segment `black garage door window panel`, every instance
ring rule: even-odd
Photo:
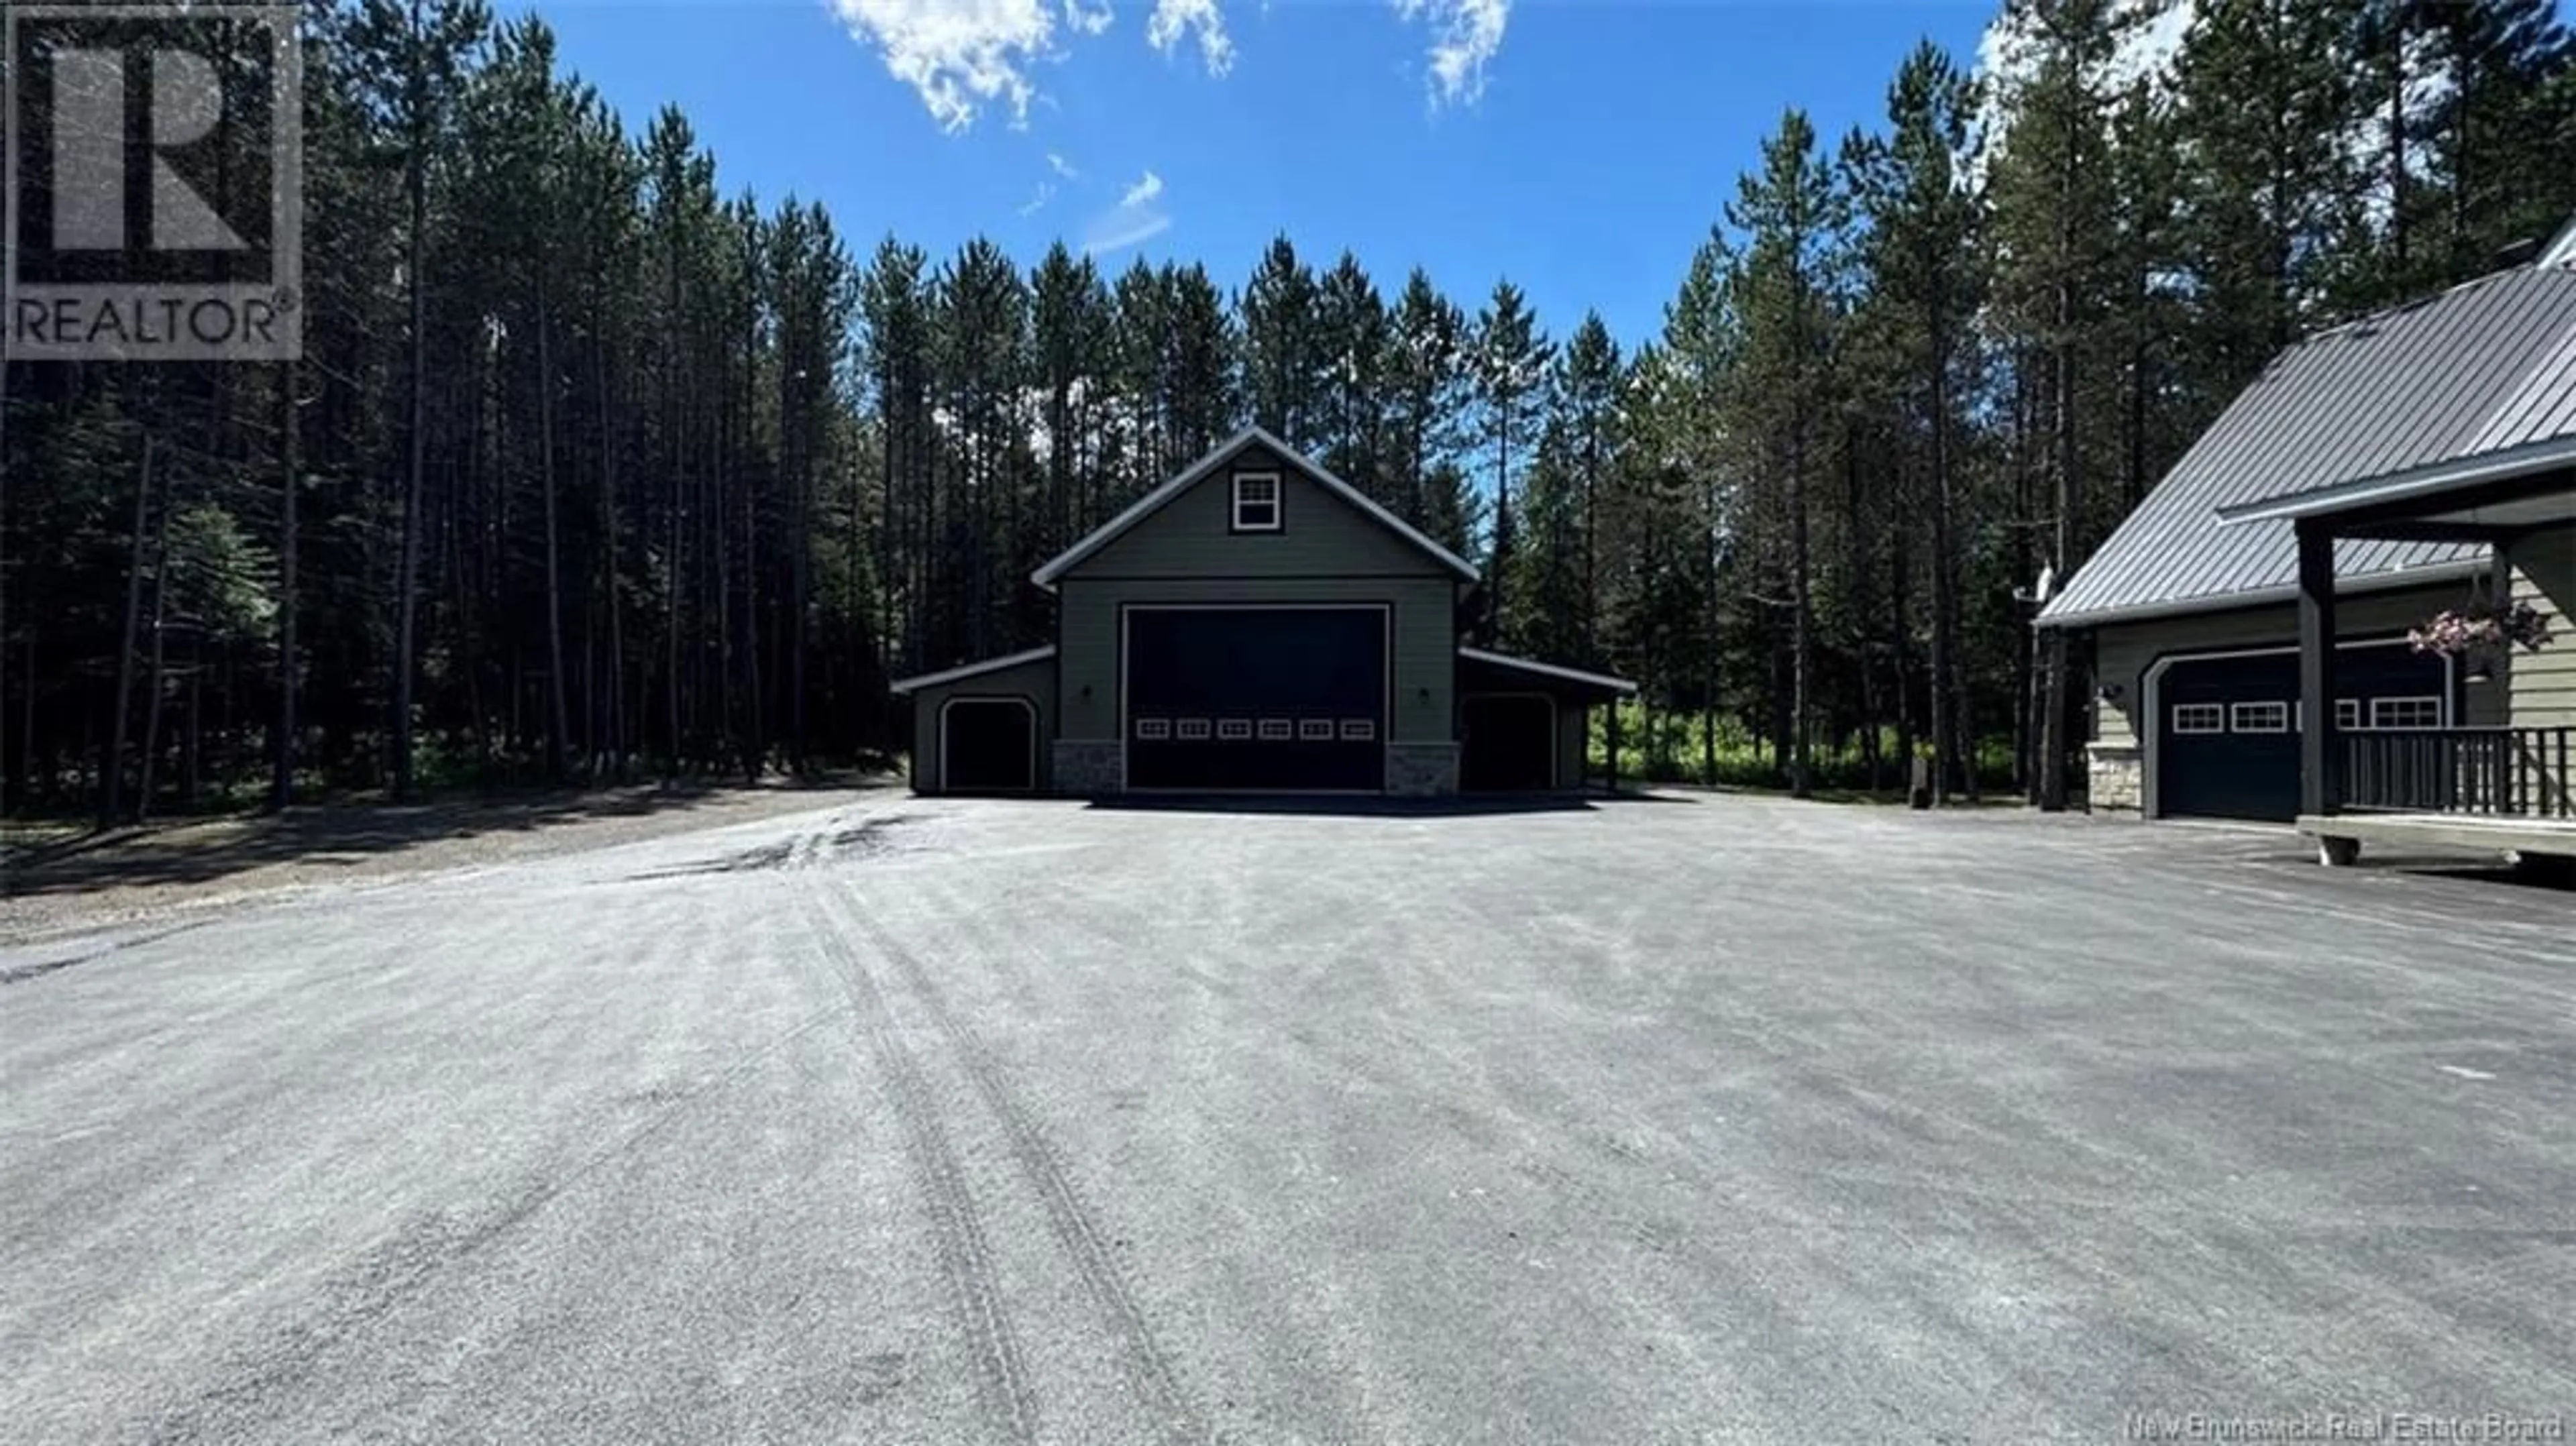
[[[2156,785],[2159,815],[2288,821],[2296,817],[2300,792],[2298,658],[2295,650],[2208,657],[2179,656],[2166,664],[2155,689]],[[2451,709],[2457,701],[2442,659],[2413,653],[2403,642],[2341,646],[2336,662],[2340,697],[2440,696]],[[2278,733],[2241,733],[2232,704],[2280,702],[2292,726]],[[2176,707],[2196,703],[2218,705],[2221,733],[2178,733],[2173,726]]]
[[[942,789],[951,792],[1029,792],[1035,789],[1035,708],[1027,699],[1017,696],[952,698],[940,709]]]
[[[1140,790],[1380,792],[1384,786],[1389,610],[1382,605],[1245,607],[1130,605],[1125,612],[1125,714],[1127,787]],[[1213,736],[1218,722],[1229,719],[1331,720],[1333,739],[1223,739]],[[1137,737],[1137,719],[1162,719],[1174,736],[1150,740]],[[1207,720],[1211,737],[1185,740],[1177,736],[1181,719]],[[1364,722],[1367,738],[1343,738],[1344,723]]]

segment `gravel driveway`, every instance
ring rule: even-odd
[[[2286,835],[1693,798],[1514,813],[1339,815],[877,797],[832,808],[360,891],[325,891],[145,930],[0,953],[0,1432],[13,1441],[2109,1441],[2179,1419],[2576,1414],[2576,895],[2384,868],[2318,870]]]

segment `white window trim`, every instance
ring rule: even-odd
[[[1307,718],[1298,720],[1298,741],[1331,741],[1334,735],[1334,724],[1332,719]]]
[[[2346,697],[2337,699],[2335,714],[2337,731],[2362,731],[2366,726],[2363,720],[2365,716],[2363,699],[2356,697]]]
[[[1291,741],[1295,735],[1295,726],[1293,720],[1277,718],[1266,718],[1259,720],[1258,735],[1261,741]]]
[[[1231,478],[1231,508],[1232,530],[1238,532],[1276,532],[1284,529],[1284,488],[1280,472],[1265,472],[1237,472]],[[1267,501],[1269,520],[1261,523],[1246,523],[1244,516],[1246,501],[1244,490],[1246,482],[1264,482],[1269,483],[1270,495]],[[1256,500],[1252,506],[1264,505]]]
[[[2249,734],[2286,733],[2290,731],[2289,717],[2290,705],[2283,700],[2254,700],[2229,703],[2227,725],[2230,732]],[[2248,718],[2262,718],[2269,721],[2251,722]]]
[[[2171,731],[2178,736],[2197,736],[2223,734],[2226,730],[2226,706],[2218,703],[2179,703],[2172,706]],[[2212,726],[2187,726],[2185,722],[2186,713],[2196,718],[2206,716]]]
[[[1183,741],[1203,741],[1211,737],[1211,721],[1204,718],[1183,718],[1176,721],[1175,737]]]
[[[2446,711],[2443,699],[2436,695],[2394,695],[2385,697],[2375,697],[2370,700],[2370,728],[2377,729],[2439,728],[2446,725]],[[2383,705],[2408,705],[2413,704],[2431,705],[2432,719],[2428,722],[2409,721],[2403,722],[2387,721],[2383,715]]]
[[[1135,720],[1135,738],[1146,741],[1167,741],[1171,735],[1171,723],[1168,719],[1152,717],[1141,717]]]
[[[1339,738],[1343,741],[1375,741],[1375,720],[1367,718],[1347,718],[1340,720],[1338,727]]]
[[[1230,718],[1219,720],[1217,724],[1217,737],[1222,741],[1248,741],[1252,736],[1252,720]]]

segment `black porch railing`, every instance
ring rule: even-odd
[[[2576,818],[2570,785],[2576,785],[2576,726],[2407,729],[2359,731],[2342,734],[2342,800],[2344,808],[2551,818]]]

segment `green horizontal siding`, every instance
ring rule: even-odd
[[[2507,550],[2513,600],[2528,603],[2547,617],[2553,640],[2539,651],[2513,650],[2508,662],[2511,723],[2524,726],[2576,726],[2576,525],[2542,531],[2519,540]]]
[[[1042,792],[1049,786],[1049,743],[1055,736],[1055,660],[1041,659],[951,683],[921,689],[913,695],[914,745],[912,752],[912,785],[918,793],[939,791],[940,746],[939,723],[941,704],[956,698],[1023,697],[1037,708],[1037,785]]]
[[[1235,578],[1374,575],[1455,577],[1427,553],[1307,476],[1294,465],[1255,443],[1076,566],[1067,578]],[[1282,526],[1278,532],[1232,533],[1232,476],[1241,472],[1274,472],[1281,478]]]

